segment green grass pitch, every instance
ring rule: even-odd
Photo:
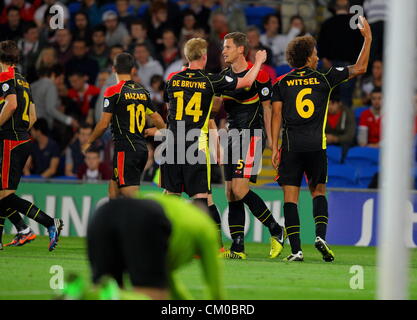
[[[376,290],[376,248],[364,247],[332,246],[337,259],[332,263],[324,263],[312,245],[305,245],[303,249],[305,261],[301,263],[285,263],[281,259],[290,253],[288,244],[279,258],[274,260],[268,260],[269,244],[247,243],[246,248],[249,260],[228,260],[224,262],[224,281],[228,299],[244,300],[269,299],[275,300],[282,299],[374,299]],[[52,275],[50,271],[52,265],[59,265],[63,267],[65,273],[74,272],[81,274],[85,279],[89,278],[88,262],[86,258],[85,239],[72,237],[62,237],[56,250],[52,252],[47,251],[48,237],[38,237],[35,241],[22,247],[5,248],[0,254],[0,299],[51,299],[54,293],[49,284]],[[204,286],[202,282],[199,261],[196,260],[179,271],[180,277],[197,300],[203,298]],[[410,257],[411,264],[409,270],[410,298],[417,299],[417,249],[412,249]],[[355,265],[363,266],[364,273],[364,289],[352,290],[349,285],[352,275],[349,270]],[[11,235],[5,235],[2,242],[6,243],[11,239]]]

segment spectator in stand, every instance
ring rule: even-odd
[[[206,30],[209,30],[209,21],[211,13],[211,9],[206,6],[203,4],[204,0],[190,0],[189,10],[190,10],[194,13],[196,21],[198,22],[198,25]]]
[[[88,76],[88,82],[91,84],[95,83],[97,75],[99,71],[98,63],[93,59],[89,57],[88,53],[88,49],[86,41],[81,39],[75,39],[72,45],[72,49],[73,55],[72,59],[68,61],[67,65],[65,67],[66,70],[70,72],[74,72],[76,71],[84,73]]]
[[[0,23],[6,23],[7,19],[8,19],[7,15],[9,7],[15,7],[18,11],[19,16],[22,20],[26,22],[33,21],[34,19],[34,14],[36,9],[39,4],[39,0],[34,2],[33,4],[24,0],[11,0],[9,5],[3,8],[3,9],[0,16]]]
[[[187,41],[193,37],[194,32],[197,25],[197,20],[195,15],[193,11],[189,9],[183,11],[182,29],[181,27],[179,42],[181,46]]]
[[[92,40],[92,32],[89,24],[88,17],[87,13],[83,11],[80,11],[75,14],[74,19],[74,26],[72,31],[73,39],[81,39],[85,40],[88,45],[90,45]]]
[[[159,75],[155,75],[151,77],[150,84],[150,88],[149,93],[152,101],[154,105],[159,105],[164,103],[163,95],[164,95],[165,82],[163,81],[163,77]]]
[[[124,51],[122,46],[120,45],[113,45],[110,49],[110,53],[108,57],[106,71],[111,72],[112,72],[112,68],[114,59],[116,56]]]
[[[148,16],[148,20],[146,20],[148,27],[148,36],[151,41],[155,44],[157,52],[162,48],[162,35],[163,31],[169,26],[168,21],[168,9],[167,4],[161,1],[153,1],[150,7],[150,15]]]
[[[35,65],[36,71],[37,74],[40,69],[46,69],[50,68],[51,69],[55,67],[59,62],[57,58],[57,54],[55,49],[52,47],[44,47],[40,53]],[[38,77],[37,75],[36,78]]]
[[[144,16],[145,21],[148,23],[148,26],[151,26],[151,22],[154,17],[151,16],[158,13],[158,8],[163,8],[166,12],[166,19],[158,20],[166,25],[159,31],[162,31],[168,26],[174,29],[176,35],[178,34],[180,29],[180,24],[177,22],[181,21],[181,10],[176,0],[150,0],[150,5]],[[160,15],[164,13],[159,12]],[[163,18],[162,16],[159,18]]]
[[[247,54],[246,59],[253,63],[255,60],[255,55],[258,50],[266,50],[267,54],[267,59],[264,64],[262,68],[265,71],[269,74],[270,79],[276,79],[276,73],[272,65],[272,52],[269,48],[264,46],[260,41],[260,33],[259,29],[255,26],[248,26],[246,33],[247,36],[249,49]]]
[[[44,19],[45,13],[48,7],[50,7],[54,5],[58,5],[61,6],[64,11],[64,26],[68,23],[70,16],[68,9],[65,4],[59,1],[53,0],[43,0],[44,4],[43,4],[36,10],[34,15],[34,19],[38,27],[41,27],[43,23]]]
[[[68,91],[68,97],[72,99],[75,104],[76,108],[72,112],[76,118],[81,123],[84,119],[87,124],[93,125],[94,121],[94,108],[100,89],[93,85],[87,83],[87,78],[86,74],[81,71],[73,71],[69,76],[69,80],[71,87]]]
[[[147,27],[146,23],[142,20],[135,20],[131,23],[130,28],[130,32],[131,40],[128,49],[129,52],[133,53],[136,44],[144,44],[148,47],[153,57],[155,54],[155,48],[151,41],[148,38],[147,31]]]
[[[288,32],[289,34],[293,28],[295,30],[299,30],[299,33],[296,35],[299,36],[311,36],[311,34],[307,32],[307,29],[305,25],[304,20],[300,15],[292,15],[290,19],[290,26]]]
[[[163,75],[163,69],[161,65],[158,61],[153,59],[150,55],[149,49],[143,44],[136,44],[134,51],[134,56],[139,67],[138,75],[141,80],[141,84],[147,89],[151,88],[150,87],[150,80],[153,75]]]
[[[60,155],[60,151],[58,145],[49,135],[48,124],[46,120],[41,118],[36,121],[30,131],[32,137],[34,141],[30,155],[24,169],[24,175],[28,176],[31,175],[41,176],[43,178],[50,178],[56,175],[58,168]]]
[[[241,5],[239,1],[233,0],[219,0],[218,2],[219,6],[212,11],[212,15],[216,15],[217,13],[221,13],[225,16],[228,26],[229,30],[243,32],[245,31],[247,25],[246,21],[246,17]]]
[[[370,103],[370,97],[372,90],[376,87],[381,87],[382,89],[383,82],[382,84],[383,78],[383,64],[381,60],[375,60],[372,64],[372,72],[371,76],[363,80],[362,91],[363,95],[364,105],[369,105]]]
[[[127,48],[129,41],[129,34],[124,24],[120,23],[117,15],[114,11],[108,10],[103,15],[103,21],[106,28],[106,43],[108,47],[115,45],[121,45],[125,48]]]
[[[381,119],[382,97],[382,92],[380,86],[373,89],[371,96],[371,108],[362,112],[359,122],[358,133],[358,143],[360,146],[375,147],[379,147],[379,143],[381,138]]]
[[[341,146],[342,150],[342,163],[349,148],[354,144],[354,140],[356,132],[356,128],[355,117],[353,111],[349,108],[345,107],[340,101],[340,97],[337,91],[333,91],[330,99],[328,111],[326,129],[325,129],[327,144],[330,145],[334,145]]]
[[[165,70],[171,63],[172,63],[180,58],[180,55],[179,50],[177,44],[177,39],[175,35],[173,30],[169,29],[165,29],[162,36],[163,42],[163,49],[160,56],[161,56],[160,60],[161,64]]]
[[[215,41],[219,43],[222,43],[225,35],[229,33],[231,29],[230,29],[228,24],[226,15],[224,13],[220,12],[213,12],[210,18],[211,36],[211,40]]]
[[[97,5],[95,0],[83,0],[81,7],[81,10],[87,12],[88,15],[88,19],[90,23],[91,27],[94,27],[102,22],[102,14],[101,10],[98,5]]]
[[[132,11],[129,7],[129,0],[116,0],[116,7],[119,20],[120,23],[123,24],[126,29],[127,29],[131,26],[130,25],[134,18],[133,13],[133,9]]]
[[[90,57],[96,61],[100,70],[104,70],[108,65],[109,49],[106,44],[105,37],[106,29],[102,26],[96,26],[92,32],[92,45],[90,49]]]
[[[65,114],[60,107],[61,105],[55,80],[57,73],[53,68],[41,68],[38,73],[39,75],[39,80],[35,81],[31,86],[33,100],[36,106],[37,117],[45,119],[48,125],[49,132],[54,132],[61,147],[63,147],[68,140],[68,133],[72,136],[72,128],[76,129],[78,126],[78,122],[73,118]]]
[[[335,15],[324,21],[319,34],[317,46],[319,56],[323,63],[324,69],[329,69],[333,66],[338,66],[343,67],[355,64],[358,55],[361,49],[362,43],[361,33],[357,30],[351,29],[350,22],[352,16],[349,12],[350,5],[349,0],[337,0],[335,3]],[[353,79],[340,85],[341,100],[345,106],[352,107],[352,98],[355,85],[355,80]]]
[[[59,29],[56,31],[55,38],[55,46],[57,53],[58,63],[64,67],[73,56],[72,45],[72,36],[70,31],[67,27],[63,29]]]
[[[81,150],[81,146],[86,143],[91,134],[94,128],[90,125],[83,123],[78,129],[75,141],[68,146],[65,150],[65,175],[71,177],[77,177],[77,172],[78,174],[79,169],[84,162],[85,157]]]
[[[264,17],[263,24],[265,30],[265,34],[261,35],[260,40],[262,44],[272,50],[273,58],[273,65],[278,66],[287,65],[286,56],[286,49],[289,42],[293,39],[300,34],[301,30],[295,25],[291,25],[288,34],[280,34],[281,30],[281,22],[279,16],[275,14],[269,14]]]
[[[100,151],[95,149],[91,149],[86,152],[85,159],[84,163],[79,167],[77,174],[78,178],[87,182],[96,182],[104,180],[110,180],[112,176],[112,171],[110,167],[105,163],[100,161]]]
[[[0,36],[0,41],[7,40],[12,40],[16,41],[23,36],[24,27],[25,23],[22,20],[19,14],[19,8],[14,6],[10,6],[2,11],[6,10],[5,14],[1,16],[6,18],[4,20],[0,26],[1,31]]]
[[[97,80],[95,85],[100,89],[104,86],[106,82],[110,75],[110,73],[108,71],[104,70],[105,71],[101,71],[98,75]]]
[[[383,56],[383,50],[384,46],[383,42],[384,38],[384,24],[386,20],[387,12],[387,0],[365,0],[363,6],[365,11],[366,17],[370,25],[372,32],[373,39],[371,47],[370,61],[371,63],[376,59],[381,59]]]
[[[25,26],[24,33],[24,37],[17,42],[17,45],[19,49],[21,54],[21,58],[20,60],[22,69],[21,70],[22,74],[25,75],[27,81],[30,83],[37,79],[36,70],[36,61],[43,47],[43,46],[39,39],[39,32],[37,27],[34,22],[30,22]]]

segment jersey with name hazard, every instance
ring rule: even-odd
[[[17,103],[17,108],[9,119],[2,125],[0,132],[0,139],[19,140],[26,140],[30,137],[28,132],[29,124],[29,109],[30,105],[33,101],[29,84],[21,74],[17,73],[13,67],[10,67],[7,71],[0,73],[0,96],[4,99],[1,107],[4,107],[4,102],[7,96],[14,94],[16,95]]]
[[[165,99],[169,104],[168,127],[173,132],[175,137],[177,136],[177,130],[180,124],[185,126],[185,132],[194,129],[200,129],[199,141],[203,144],[207,141],[208,126],[212,105],[214,95],[218,95],[222,94],[224,90],[234,90],[237,85],[237,78],[224,75],[207,73],[202,70],[187,69],[171,74],[166,85],[165,95]],[[187,141],[187,143],[193,143],[195,141]]]
[[[273,87],[272,102],[278,101],[282,101],[283,135],[282,148],[288,151],[303,152],[318,151],[326,148],[325,126],[327,121],[328,104],[332,90],[338,85],[347,80],[349,76],[348,67],[332,68],[325,74],[319,72],[310,68],[304,67],[305,68],[296,69],[287,74],[277,78],[276,82]]]
[[[250,88],[243,88],[231,91],[224,92],[222,96],[227,117],[229,128],[246,129],[264,128],[262,102],[265,101],[271,100],[272,88],[269,76],[263,69],[258,74],[256,79]],[[238,73],[234,73],[230,66],[222,71],[222,74],[235,77],[244,77],[253,65],[254,64],[248,63],[248,67],[245,71]]]
[[[146,121],[146,115],[153,114],[155,110],[151,102],[150,96],[147,90],[140,85],[131,80],[127,81],[121,81],[117,84],[106,89],[104,95],[103,112],[112,113],[111,128],[112,133],[115,144],[115,149],[119,151],[136,151],[140,149],[146,148],[146,141],[143,134]]]

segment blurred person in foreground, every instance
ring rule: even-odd
[[[65,286],[61,299],[110,300],[122,299],[137,300],[193,299],[193,297],[177,276],[178,270],[190,263],[196,255],[200,257],[199,261],[206,289],[206,299],[224,299],[223,270],[221,263],[217,256],[218,235],[214,224],[205,212],[183,199],[174,196],[158,194],[148,194],[136,199],[121,199],[111,200],[99,208],[91,219],[87,232],[88,255],[94,287],[87,287],[81,277],[73,277]],[[124,280],[127,274],[133,289],[126,289],[126,284]]]

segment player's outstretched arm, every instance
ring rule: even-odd
[[[348,67],[349,73],[349,79],[351,79],[362,74],[366,73],[368,65],[370,53],[372,38],[372,34],[371,29],[368,22],[364,17],[360,16],[359,18],[361,23],[358,26],[361,33],[364,38],[364,41],[362,49],[360,53],[357,61],[355,65]]]
[[[31,103],[29,109],[29,125],[28,130],[30,130],[35,122],[37,121],[37,118],[35,104]]]
[[[88,149],[90,148],[91,144],[103,135],[106,130],[109,126],[112,118],[112,113],[104,112],[103,112],[100,120],[96,125],[96,126],[93,131],[93,132],[87,142],[83,145],[81,149],[84,154],[85,154]]]
[[[246,74],[243,78],[238,78],[236,89],[248,87],[251,87],[253,83],[256,79],[259,72],[261,68],[263,63],[266,61],[267,55],[266,50],[258,50],[255,57],[255,62],[251,69]]]
[[[157,112],[155,112],[150,115],[152,122],[158,129],[162,129],[166,128],[166,125],[163,119],[159,113]]]
[[[281,129],[282,121],[282,102],[280,101],[276,101],[272,103],[272,122],[271,126],[272,142],[272,164],[275,169],[277,169],[279,165],[279,147],[278,145],[279,141],[279,137]]]
[[[17,99],[16,94],[10,94],[5,98],[5,102],[4,105],[0,114],[0,127],[2,126],[11,118],[17,107]]]

